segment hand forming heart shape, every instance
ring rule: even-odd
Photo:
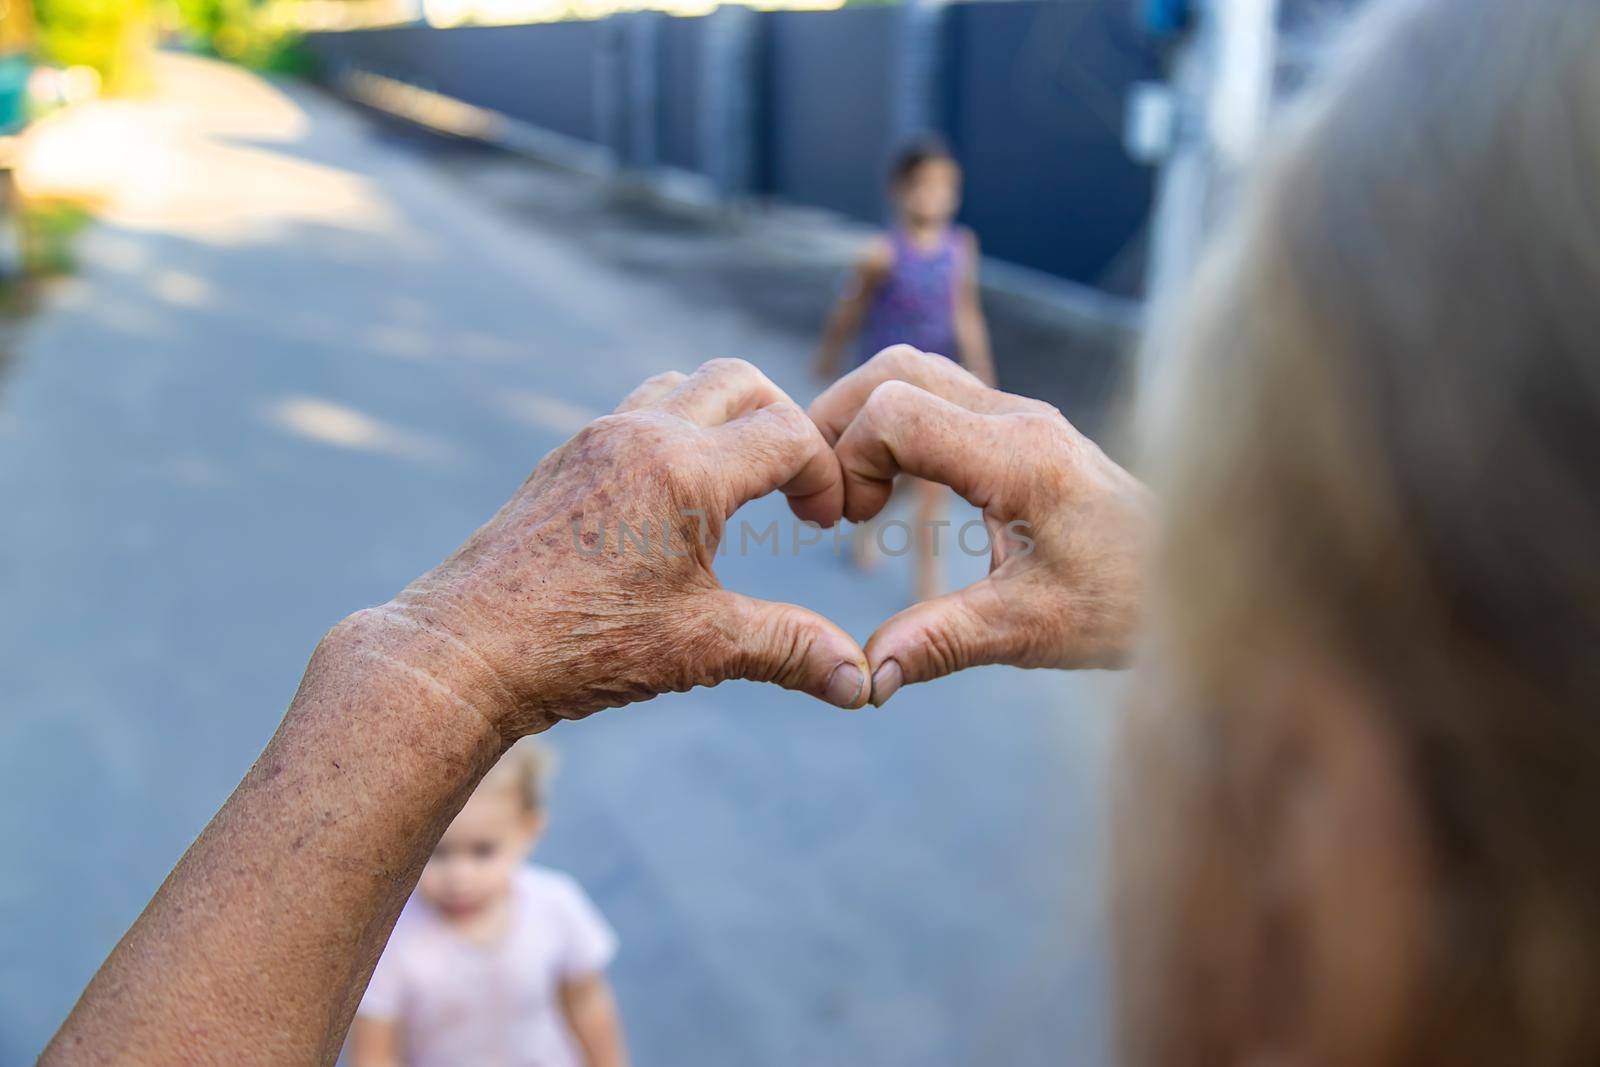
[[[885,350],[826,390],[809,408],[813,421],[835,448],[844,483],[843,516],[865,522],[886,506],[895,474],[902,472],[947,485],[982,512],[993,545],[990,575],[962,590],[913,605],[882,624],[865,644],[872,674],[872,702],[880,705],[904,683],[923,681],[972,666],[997,663],[1026,667],[1111,667],[1123,662],[1137,626],[1149,504],[1146,489],[1048,404],[992,389],[949,359],[900,346]]]
[[[689,376],[674,372],[647,380],[606,416],[545,457],[512,499],[450,558],[370,615],[411,666],[464,691],[493,694],[495,724],[509,737],[542,730],[560,719],[732,678],[773,681],[844,707],[883,703],[900,686],[985,662],[1033,666],[1108,666],[1120,661],[1135,626],[1146,503],[1144,489],[1046,404],[990,389],[951,361],[902,346],[886,350],[827,390],[806,413],[754,367],[739,360],[713,360]],[[862,648],[838,627],[807,608],[747,598],[722,588],[711,567],[727,519],[744,503],[779,488],[799,518],[830,527],[842,517],[864,522],[881,510],[900,471],[949,485],[982,511],[994,546],[991,575],[964,590],[913,606],[885,622]],[[995,534],[1022,526],[1023,550]]]

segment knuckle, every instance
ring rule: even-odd
[[[600,416],[586,425],[575,434],[572,440],[573,444],[586,451],[608,446],[628,433],[628,427],[636,421],[633,412],[622,412]]]
[[[1060,436],[1061,424],[1059,418],[1041,411],[1021,411],[1008,416],[1008,420],[1031,439],[1035,441],[1043,441]]]
[[[1014,472],[1013,484],[1035,486],[1046,497],[1059,495],[1078,462],[1081,442],[1066,421],[1059,416],[1037,412],[1011,414],[1007,419],[1015,429],[1014,456],[1027,458],[1025,464],[1020,461]]]
[[[723,377],[736,379],[762,377],[761,372],[747,360],[733,357],[717,357],[700,364],[699,372],[712,377]]]
[[[580,431],[573,441],[585,454],[604,455],[627,462],[642,469],[658,469],[662,463],[676,462],[685,450],[678,419],[645,409],[638,409],[599,417]]]
[[[1051,458],[1052,462],[1069,459],[1076,454],[1078,441],[1069,424],[1057,414],[1049,414],[1042,412],[1020,412],[1009,417],[1021,439],[1033,455]]]
[[[878,351],[865,365],[876,372],[893,377],[908,373],[925,357],[921,351],[908,344],[897,344]]]
[[[688,379],[687,375],[680,371],[670,370],[652,376],[643,383],[643,387],[655,389],[675,387]]]
[[[803,679],[810,650],[810,640],[787,612],[771,609],[763,610],[755,603],[729,597],[727,602],[719,607],[719,618],[705,628],[705,660],[715,665],[714,672],[721,677],[734,677],[763,682],[773,682],[792,687]]]
[[[922,404],[925,395],[920,388],[898,379],[882,382],[873,390],[862,407],[856,421],[862,425],[855,445],[860,448],[870,448],[869,443],[875,441],[893,443],[916,435],[924,424],[926,411]]]
[[[653,403],[670,392],[687,379],[682,372],[673,370],[659,373],[648,377],[626,395],[617,407],[617,412],[627,412]]]
[[[962,669],[970,664],[970,657],[964,637],[955,626],[941,625],[929,629],[925,634],[924,653],[930,675],[936,677],[947,675]]]
[[[815,427],[809,415],[792,399],[785,398],[769,405],[764,409],[768,415],[783,431],[792,436],[809,436],[815,431]]]
[[[1005,394],[1016,403],[1020,412],[1026,415],[1033,415],[1049,419],[1054,422],[1063,423],[1067,421],[1059,408],[1045,401],[1015,394]]]
[[[863,412],[872,417],[884,417],[904,409],[915,402],[916,394],[920,392],[917,387],[903,380],[893,379],[881,383],[874,388],[863,407]]]
[[[762,680],[773,682],[792,688],[802,681],[807,663],[810,642],[800,630],[786,619],[779,623],[768,627],[769,640],[756,670],[762,675]]]
[[[921,360],[922,369],[932,381],[970,387],[976,386],[989,391],[989,386],[953,358],[942,355],[924,355]]]

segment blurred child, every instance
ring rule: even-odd
[[[955,359],[988,384],[996,381],[978,289],[978,242],[970,229],[953,224],[960,205],[962,172],[954,157],[938,142],[927,140],[910,144],[897,155],[890,172],[889,191],[895,218],[893,231],[873,238],[829,319],[820,346],[816,370],[826,381],[838,374],[845,348],[859,335],[856,364],[890,345],[904,343]],[[942,589],[942,575],[935,549],[936,526],[944,507],[944,487],[920,481],[916,483],[916,587],[919,600],[936,596]],[[871,534],[858,530],[855,547],[857,562],[868,566],[876,554]]]
[[[617,1010],[605,972],[616,950],[616,936],[583,891],[568,875],[525,863],[544,827],[543,787],[548,767],[547,753],[530,738],[524,738],[491,770],[440,840],[398,922],[358,1010],[351,1034],[350,1061],[354,1067],[467,1067],[490,1064],[520,1067],[625,1067],[626,1058]]]

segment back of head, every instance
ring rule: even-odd
[[[1441,886],[1417,1028],[1429,1060],[1448,1063],[1591,1064],[1600,1056],[1600,762],[1600,240],[1600,4],[1567,0],[1397,0],[1366,17],[1332,76],[1287,120],[1281,146],[1189,305],[1155,335],[1178,362],[1155,459],[1168,503],[1159,615],[1196,701],[1224,705],[1285,633],[1319,646],[1370,683],[1401,743],[1433,846]]]
[[[538,814],[544,811],[548,785],[556,770],[556,760],[553,752],[534,736],[527,736],[513,743],[480,783],[479,790],[510,789],[527,811]]]

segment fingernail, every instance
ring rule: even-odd
[[[903,685],[903,672],[897,661],[889,659],[879,666],[873,676],[871,703],[876,707],[880,707]]]
[[[842,708],[850,709],[856,707],[861,703],[862,691],[865,680],[863,672],[853,664],[844,663],[835,668],[826,685],[825,696],[828,701]]]

